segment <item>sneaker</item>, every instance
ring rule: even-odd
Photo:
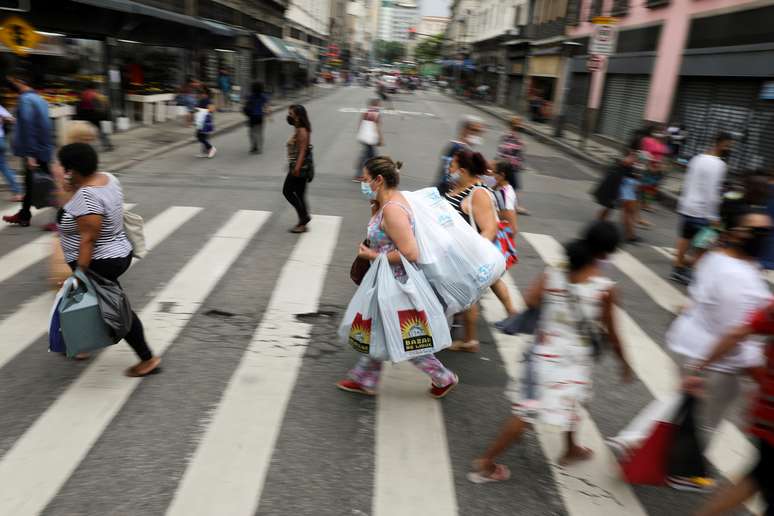
[[[440,387],[433,385],[429,391],[430,395],[436,399],[440,399],[444,397],[453,389],[459,384],[459,377],[455,374],[452,382],[444,387]]]
[[[3,221],[9,224],[13,224],[18,225],[22,227],[28,227],[30,224],[30,218],[23,218],[20,212],[13,215],[7,216],[2,217]]]
[[[356,393],[365,395],[369,396],[373,396],[376,394],[374,390],[367,388],[361,384],[353,380],[349,379],[345,379],[337,382],[336,387],[344,391]]]
[[[57,224],[52,222],[44,225],[41,228],[43,231],[54,232],[58,231],[58,227]]]
[[[208,153],[199,153],[195,155],[195,157],[200,158],[206,158],[208,157]]]
[[[208,158],[212,158],[216,155],[217,151],[217,150],[213,145],[210,150],[207,156]]]
[[[704,477],[692,477],[672,476],[668,476],[666,480],[667,485],[675,489],[683,491],[706,493],[711,491],[715,488],[716,483],[712,478]]]

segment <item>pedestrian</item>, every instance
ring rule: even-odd
[[[453,156],[449,169],[451,188],[445,195],[446,199],[465,221],[471,224],[487,241],[494,242],[497,236],[499,222],[492,190],[485,186],[482,180],[487,168],[487,163],[482,155],[469,150],[458,150]],[[449,349],[455,351],[478,352],[481,347],[477,337],[478,305],[473,305],[462,314],[464,333],[463,340],[455,340]],[[507,287],[501,278],[490,287],[504,306],[510,316],[517,312],[512,302]]]
[[[217,78],[217,83],[221,99],[221,106],[223,111],[230,111],[231,100],[230,100],[232,85],[232,81],[229,72],[226,68],[220,68]]]
[[[723,335],[746,320],[750,313],[766,304],[771,295],[758,263],[765,249],[766,242],[771,230],[771,220],[761,209],[748,208],[735,214],[725,223],[728,228],[722,240],[722,246],[705,254],[697,264],[694,277],[689,289],[692,304],[672,323],[666,335],[666,344],[674,351],[681,366],[690,368],[709,356],[718,336]],[[738,347],[735,353],[727,355],[706,368],[706,391],[700,411],[705,446],[709,445],[715,430],[740,394],[739,376],[750,368],[758,367],[764,362],[760,343],[753,340],[746,340]],[[705,480],[670,477],[670,485],[683,490],[704,490],[708,484]]]
[[[509,126],[509,130],[503,134],[497,150],[497,160],[509,164],[511,169],[507,177],[515,193],[521,190],[521,186],[520,176],[522,171],[524,157],[524,147],[523,140],[520,133],[522,128],[522,119],[518,116],[514,116],[510,118]],[[529,211],[524,207],[517,203],[518,213],[522,215],[530,215]]]
[[[664,171],[666,167],[666,158],[669,154],[669,149],[666,142],[667,138],[663,124],[651,124],[645,129],[646,133],[641,140],[640,145],[642,150],[649,153],[652,158],[650,165],[644,173],[642,178],[641,191],[641,210],[648,211],[653,211],[650,205],[657,200],[659,193],[659,186],[662,180]],[[651,223],[642,219],[638,223],[643,227],[652,227]]]
[[[367,227],[367,246],[361,243],[357,257],[372,261],[382,254],[386,255],[397,281],[406,282],[407,274],[402,264],[401,257],[413,263],[418,262],[419,250],[415,236],[413,214],[406,199],[398,189],[400,180],[399,173],[402,164],[384,156],[380,156],[371,159],[365,163],[361,190],[371,204],[372,215]],[[335,384],[340,390],[368,395],[375,395],[382,368],[382,362],[368,356],[362,356],[346,377]],[[413,365],[428,375],[431,379],[430,395],[436,398],[444,398],[459,382],[458,376],[444,366],[432,353],[409,360]]]
[[[103,151],[112,151],[114,148],[107,134],[102,127],[101,122],[108,119],[107,113],[108,107],[108,103],[106,97],[99,92],[96,82],[90,81],[81,94],[76,109],[76,119],[86,121],[94,125],[98,132]]]
[[[482,144],[483,122],[480,118],[472,115],[466,115],[460,120],[457,139],[451,140],[444,149],[442,153],[437,188],[442,195],[447,193],[452,186],[449,175],[449,169],[453,156],[460,150],[466,149],[470,150]]]
[[[15,118],[0,104],[0,169],[11,191],[10,202],[21,202],[23,198],[21,187],[18,182],[16,176],[16,172],[9,167],[6,158],[6,154],[8,147],[6,141],[5,127],[15,122]]]
[[[742,324],[728,332],[715,346],[711,354],[688,373],[683,385],[688,389],[703,388],[705,381],[701,376],[709,366],[737,348],[739,344],[754,335],[765,335],[769,337],[766,344],[766,366],[755,377],[759,384],[758,392],[749,413],[751,424],[749,431],[757,443],[759,454],[758,462],[747,475],[734,485],[724,487],[698,512],[696,516],[713,516],[727,513],[753,496],[756,492],[760,492],[767,506],[764,514],[770,514],[774,509],[774,339],[774,301],[770,301],[766,307],[755,312]]]
[[[177,96],[177,105],[182,106],[186,109],[185,126],[190,127],[193,123],[198,101],[197,92],[200,87],[199,82],[191,76],[187,76],[184,84],[179,88],[179,92]]]
[[[307,225],[311,220],[305,196],[308,182],[312,179],[310,172],[314,166],[311,151],[311,124],[308,117],[307,111],[303,105],[295,104],[288,107],[287,123],[293,127],[293,133],[287,143],[288,171],[283,187],[283,195],[297,212],[298,222],[290,231],[294,233],[303,233],[307,231]]]
[[[384,145],[380,107],[380,101],[378,98],[370,99],[367,110],[360,118],[358,127],[357,136],[358,140],[362,147],[360,158],[357,160],[355,175],[353,181],[362,182],[362,171],[364,163],[370,159],[376,156],[376,147]]]
[[[615,226],[608,222],[596,221],[587,228],[583,237],[565,245],[567,264],[557,267],[549,267],[530,288],[525,296],[527,306],[541,310],[533,345],[527,354],[525,376],[521,381],[513,380],[506,395],[511,399],[512,414],[495,440],[481,457],[473,462],[473,471],[468,474],[470,482],[481,483],[507,480],[511,476],[508,467],[495,462],[515,441],[519,440],[529,424],[538,422],[551,425],[564,432],[566,446],[558,462],[563,466],[590,459],[594,452],[578,444],[575,437],[579,426],[582,407],[592,398],[592,377],[595,356],[601,352],[602,340],[595,327],[601,324],[606,330],[606,340],[616,353],[623,367],[623,381],[631,380],[631,370],[625,358],[616,328],[615,315],[617,296],[614,282],[605,276],[600,263],[617,248],[620,238]]]
[[[214,116],[215,106],[211,99],[209,90],[204,86],[199,98],[197,110],[195,115],[196,137],[201,145],[201,152],[197,157],[208,158],[212,158],[216,155],[217,151],[216,147],[210,143],[209,139],[214,131]]]
[[[517,214],[520,214],[517,195],[515,190],[510,180],[512,172],[512,163],[501,161],[497,161],[493,170],[493,176],[495,180],[494,192],[497,205],[499,219],[506,222],[511,229],[515,236],[518,231]]]
[[[51,174],[50,167],[54,147],[51,122],[48,104],[31,86],[32,81],[30,72],[24,70],[18,70],[7,76],[8,83],[19,93],[17,104],[16,122],[13,146],[14,154],[22,159],[25,172],[25,191],[20,211],[13,215],[3,216],[3,220],[7,223],[25,227],[30,226],[32,198],[32,171],[37,170],[45,174]],[[48,231],[56,231],[56,224],[52,222],[42,228]]]
[[[123,192],[118,179],[110,173],[98,172],[98,157],[93,147],[84,143],[74,143],[63,146],[58,152],[59,164],[63,170],[62,176],[70,177],[69,184],[63,185],[72,192],[72,197],[58,213],[62,248],[66,261],[71,269],[89,269],[107,279],[115,282],[129,268],[132,258],[132,245],[124,232],[123,219]],[[147,344],[142,323],[133,311],[131,327],[125,338],[141,361],[126,371],[126,376],[139,377],[159,371],[160,358],[153,355]]]
[[[251,89],[251,93],[243,109],[243,111],[247,118],[248,131],[250,144],[250,153],[255,154],[262,154],[264,135],[264,119],[270,115],[269,98],[264,92],[264,85],[260,82],[253,82]]]
[[[620,191],[620,201],[622,212],[622,220],[625,234],[626,242],[636,244],[643,240],[636,234],[636,226],[640,220],[640,188],[643,175],[650,165],[651,157],[649,153],[641,150],[634,151],[630,149],[630,154],[625,157],[621,164],[625,169],[625,175],[622,181]]]
[[[722,198],[722,189],[727,169],[724,159],[729,156],[733,143],[733,137],[729,133],[721,132],[716,137],[712,148],[692,158],[688,163],[681,194],[678,201],[679,229],[671,280],[686,284],[690,282],[691,275],[690,264],[685,258],[692,240],[700,230],[719,221],[719,208]]]

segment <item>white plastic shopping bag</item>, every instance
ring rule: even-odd
[[[422,271],[401,256],[403,266],[406,271],[405,282],[396,278],[390,266],[385,263],[377,273],[377,295],[380,320],[384,333],[388,356],[394,363],[425,355],[434,353],[451,346],[451,336],[447,320],[442,306]]]
[[[194,120],[195,128],[200,131],[204,129],[205,121],[207,116],[209,112],[208,109],[201,108],[197,108],[197,109],[194,115]]]
[[[380,255],[371,265],[350,302],[345,313],[339,328],[339,334],[340,338],[358,352],[366,354],[378,360],[384,360],[388,358],[386,349],[384,333],[380,323],[377,294],[377,279],[379,270],[383,268],[390,269],[385,255]]]
[[[402,192],[409,203],[414,215],[416,238],[419,250],[419,264],[427,279],[442,299],[446,307],[446,314],[451,315],[461,312],[473,305],[489,287],[503,275],[506,269],[504,257],[497,247],[483,237],[455,211],[453,207],[441,196],[437,189],[433,187],[410,192]]]
[[[379,135],[377,125],[377,123],[371,120],[362,120],[357,135],[357,140],[361,143],[368,145],[377,145],[379,142]]]

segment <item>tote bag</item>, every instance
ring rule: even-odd
[[[363,119],[360,125],[357,136],[357,140],[361,143],[368,145],[377,145],[379,141],[379,137],[377,123],[371,120]]]
[[[140,259],[144,258],[147,254],[144,232],[144,219],[139,215],[130,211],[124,210],[123,222],[124,224],[124,231],[133,248],[132,253],[133,256]]]

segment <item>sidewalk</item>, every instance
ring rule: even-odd
[[[554,137],[555,127],[551,124],[543,124],[530,121],[523,115],[497,105],[485,104],[462,98],[454,97],[458,100],[505,122],[509,121],[512,116],[519,115],[522,119],[523,128],[525,132],[541,142],[559,148],[571,156],[586,162],[594,170],[602,174],[614,160],[621,156],[621,150],[612,145],[607,145],[591,139],[587,139],[585,149],[581,147],[582,140],[580,135],[575,131],[565,128],[563,138]],[[671,169],[666,175],[661,185],[661,190],[663,197],[663,203],[671,207],[675,206],[682,186],[683,172],[679,169]]]
[[[130,167],[137,163],[188,145],[195,144],[194,127],[186,126],[181,118],[149,126],[136,126],[128,131],[111,135],[111,140],[116,150],[108,152],[100,152],[100,164],[102,169],[111,172],[116,172]],[[239,105],[234,111],[215,113],[215,135],[220,135],[245,125],[245,118]],[[291,104],[327,95],[335,89],[311,86],[307,93],[292,93],[277,100],[275,104],[271,104],[272,112],[284,110]]]

